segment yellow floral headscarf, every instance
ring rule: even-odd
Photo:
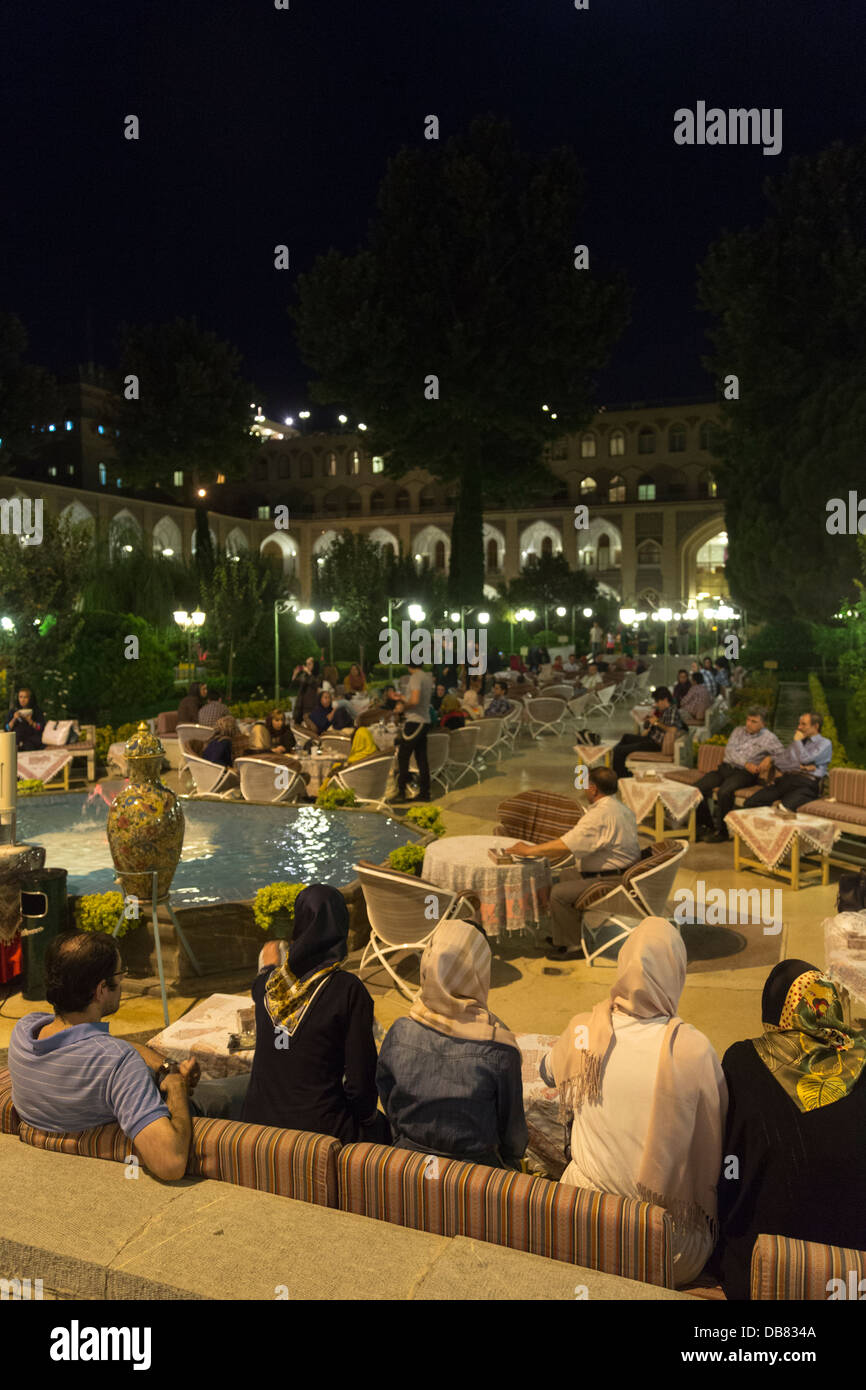
[[[815,968],[798,975],[788,989],[777,1024],[764,1020],[764,1037],[752,1040],[758,1055],[801,1112],[822,1108],[849,1095],[866,1064],[866,1035],[856,1033],[845,1024],[841,1002],[835,985]]]

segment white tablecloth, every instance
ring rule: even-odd
[[[395,747],[398,734],[398,730],[397,726],[386,726],[383,730],[377,725],[370,725],[368,728],[373,737],[378,749],[382,751],[392,751]]]
[[[600,766],[613,748],[617,746],[616,741],[602,742],[596,745],[588,745],[578,744],[574,745],[574,750],[582,762],[588,767]]]
[[[661,801],[671,818],[672,824],[677,825],[686,820],[691,810],[699,805],[703,798],[701,793],[696,787],[663,778],[641,781],[634,777],[620,779],[619,790],[623,801],[634,813],[638,823],[645,821],[650,815],[657,801]]]
[[[331,753],[325,754],[311,753],[307,754],[294,754],[303,772],[309,774],[309,781],[307,785],[307,795],[311,797],[316,796],[322,784],[326,779],[335,762],[340,761],[337,755]]]
[[[780,817],[767,807],[731,811],[725,818],[729,832],[738,834],[759,860],[770,868],[776,867],[790,852],[794,836],[799,839],[802,853],[816,852],[827,855],[843,831],[837,824],[823,818],[799,813],[792,819]]]
[[[17,755],[17,775],[19,779],[49,781],[56,777],[72,759],[74,752],[65,746],[60,748],[37,750],[29,752],[19,751]]]
[[[488,835],[444,836],[426,847],[421,878],[438,886],[454,890],[468,889],[478,893],[481,901],[481,919],[484,930],[493,935],[547,925],[551,880],[550,864],[544,859],[522,859],[510,865],[495,866],[489,858],[488,850],[492,848],[504,849],[515,841],[512,837]]]

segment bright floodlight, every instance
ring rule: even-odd
[[[358,423],[358,430],[363,432],[367,430],[367,427],[365,423]]]
[[[171,548],[162,548],[162,556],[171,558],[174,554],[174,550]]]
[[[184,610],[178,610],[173,613],[174,621],[181,626],[186,626],[190,620],[189,614]]]
[[[194,610],[191,615],[193,626],[200,627],[205,623],[206,614],[200,610]]]
[[[311,412],[307,410],[308,411],[299,411],[299,418],[304,419],[309,419]]]
[[[627,625],[631,625],[635,618],[635,611],[630,608],[622,608],[619,612],[620,620]]]
[[[335,623],[339,620],[339,613],[334,610],[327,610],[319,613],[320,619],[329,626]]]
[[[561,605],[556,608],[556,615],[560,617],[564,617],[567,613],[567,609]]]
[[[675,612],[673,615],[673,619],[678,622],[681,620],[682,616],[681,612]]]
[[[202,488],[197,489],[197,494],[200,498],[204,498],[206,495],[206,489]]]
[[[315,612],[310,609],[306,608],[304,609],[300,609],[296,615],[299,622],[305,625],[311,624],[315,619]]]
[[[666,623],[670,621],[673,616],[671,608],[662,608],[657,611],[656,617],[660,621]]]
[[[686,612],[684,616],[687,621],[695,621],[698,616],[698,612],[696,608],[690,607]]]
[[[460,620],[460,613],[456,612],[451,612],[450,619],[452,623],[458,623]]]
[[[485,612],[480,612],[478,615],[478,620],[481,625],[485,626],[489,623],[490,619],[489,613]]]
[[[6,631],[14,631],[14,623],[12,619],[7,616],[0,618],[0,627]]]
[[[344,414],[339,414],[338,419],[339,423],[344,424],[348,422],[348,417]]]
[[[526,611],[525,616],[528,622],[533,622],[536,618],[536,612],[530,609]]]
[[[425,617],[425,612],[421,606],[417,604],[410,604],[408,608],[408,614],[410,619],[415,622],[422,622]]]
[[[134,547],[130,544],[125,544],[122,548],[125,553],[132,553]]]
[[[584,618],[588,618],[593,616],[593,610],[590,608],[585,608],[582,610]]]

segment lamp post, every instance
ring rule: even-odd
[[[667,660],[669,651],[668,640],[668,625],[672,617],[672,610],[666,607],[657,610],[656,618],[664,623],[664,651],[665,663]]]
[[[274,624],[274,650],[275,672],[275,707],[279,709],[280,693],[279,664],[279,614],[290,611],[294,605],[294,601],[276,599],[273,604]]]
[[[191,664],[192,658],[191,654],[193,633],[197,633],[204,624],[207,615],[201,610],[194,610],[191,614],[183,610],[178,610],[173,613],[174,620],[187,635],[187,654],[188,664]]]
[[[329,632],[329,642],[330,664],[333,665],[333,627],[338,621],[340,616],[339,612],[332,610],[326,610],[319,613],[319,619],[327,625]]]

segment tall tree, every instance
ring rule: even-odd
[[[768,212],[760,227],[724,235],[712,248],[700,269],[699,303],[712,316],[710,368],[720,381],[731,372],[739,377],[739,400],[722,402],[723,428],[717,447],[729,538],[728,578],[732,593],[755,617],[823,619],[835,612],[842,594],[851,594],[857,559],[854,537],[827,533],[827,502],[862,486],[866,430],[866,140],[851,148],[836,144],[815,157],[793,159],[785,174],[764,184]]]
[[[12,313],[0,313],[0,473],[14,473],[17,463],[32,458],[43,442],[37,428],[59,413],[60,398],[56,381],[44,368],[25,362],[28,343],[27,331],[21,321]]]
[[[340,613],[340,621],[334,631],[339,651],[364,649],[365,654],[378,649],[378,634],[382,627],[381,617],[387,602],[387,564],[381,546],[366,537],[344,530],[325,552],[322,564],[315,567],[314,594],[317,605],[334,609]]]
[[[596,581],[583,570],[571,570],[563,554],[541,556],[535,564],[524,566],[519,574],[506,585],[500,585],[500,592],[510,606],[531,606],[539,611],[539,619],[543,618],[543,609],[548,609],[548,619],[552,621],[557,606],[593,606],[597,603],[598,587]]]
[[[178,318],[166,324],[121,328],[115,388],[117,402],[115,422],[120,431],[115,449],[125,477],[134,486],[153,482],[171,488],[175,471],[182,471],[202,482],[213,481],[219,471],[230,477],[244,477],[256,447],[249,431],[251,386],[240,377],[241,359],[237,351],[213,333],[200,329],[197,321]],[[128,378],[137,377],[137,388]]]
[[[16,681],[27,679],[37,682],[45,668],[63,664],[60,654],[72,628],[80,590],[91,562],[92,530],[87,524],[76,524],[45,511],[43,518],[43,535],[40,545],[23,546],[16,535],[0,535],[0,614],[6,621],[0,629],[0,663],[10,667]]]
[[[395,478],[415,468],[460,485],[451,538],[450,601],[471,603],[483,597],[482,511],[487,498],[500,504],[550,490],[550,475],[540,457],[543,443],[586,424],[593,412],[592,379],[627,321],[627,293],[620,277],[599,276],[596,256],[591,269],[575,269],[575,245],[583,242],[582,187],[573,151],[562,147],[540,157],[520,151],[509,123],[487,115],[444,144],[404,149],[387,165],[367,246],[351,257],[330,249],[298,283],[298,302],[292,309],[302,353],[318,378],[310,388],[315,401],[349,405],[368,425],[367,441]]]
[[[274,601],[287,593],[286,581],[257,553],[245,553],[235,556],[218,553],[210,576],[201,580],[201,602],[206,615],[205,632],[215,635],[222,657],[226,680],[226,701],[231,699],[236,667],[240,670],[249,685],[251,675],[260,682],[269,674],[266,653],[271,639]]]

